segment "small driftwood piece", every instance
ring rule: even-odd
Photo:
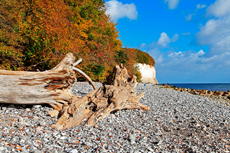
[[[74,98],[74,96],[70,105],[64,107],[60,113],[61,117],[58,120],[56,124],[52,125],[53,128],[59,129],[63,129],[70,128],[76,125],[78,125],[85,121],[84,124],[90,126],[95,125],[96,122],[108,116],[111,112],[115,112],[124,109],[140,109],[145,111],[151,109],[148,107],[138,102],[144,96],[144,92],[138,95],[137,96],[135,88],[137,84],[136,78],[135,76],[129,77],[126,69],[121,65],[117,65],[114,69],[113,73],[107,78],[110,85],[106,85],[89,93],[85,96],[80,98]]]
[[[73,67],[80,63],[82,59],[75,62],[75,58],[72,53],[68,53],[62,61],[55,67],[49,71],[39,72],[18,71],[14,71],[0,70],[0,103],[23,104],[48,104],[52,106],[56,110],[61,110],[65,106],[69,105],[73,101],[71,100],[74,96],[76,100],[78,97],[72,93],[70,88],[76,81],[75,71],[79,72],[77,68]],[[94,89],[96,89],[91,80],[87,75],[80,71],[89,81],[93,85]]]

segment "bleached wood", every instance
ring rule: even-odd
[[[78,61],[73,64],[73,66],[75,66],[82,62],[82,58],[81,57]]]
[[[78,99],[73,99],[73,102],[69,105],[63,108],[60,114],[62,116],[58,120],[56,124],[52,125],[53,128],[59,129],[63,129],[70,128],[74,126],[83,123],[85,119],[87,121],[83,124],[90,126],[95,125],[95,123],[104,118],[108,116],[111,112],[115,112],[124,109],[140,109],[145,111],[151,109],[148,107],[138,102],[144,96],[144,92],[136,96],[136,90],[134,89],[137,84],[136,77],[129,77],[126,69],[121,65],[115,67],[113,72],[110,76],[110,85],[103,85],[103,87],[97,89],[89,93],[85,96]]]
[[[140,109],[145,111],[151,109],[148,107],[138,102],[144,95],[144,93],[137,95],[135,88],[137,84],[136,77],[134,76],[129,76],[126,69],[121,65],[117,65],[114,69],[112,74],[108,76],[108,84],[103,84],[103,87],[97,89],[90,78],[82,71],[74,67],[74,65],[80,63],[75,61],[75,59],[72,53],[68,53],[65,57],[59,64],[49,71],[39,72],[13,71],[0,70],[0,103],[19,104],[49,104],[56,110],[49,113],[52,116],[57,116],[59,110],[60,117],[56,124],[52,125],[53,128],[60,129],[66,129],[82,123],[91,126],[100,120],[108,116],[110,113],[124,109]],[[88,79],[93,86],[95,90],[82,97],[75,95],[71,92],[71,87],[76,81],[75,71],[79,72]]]
[[[97,89],[93,82],[92,82],[91,78],[82,71],[79,69],[75,67],[73,67],[73,71],[74,70],[82,74],[90,83],[93,87],[95,89]]]
[[[82,60],[75,62],[75,58],[72,53],[68,53],[62,61],[56,66],[52,69],[48,71],[39,72],[17,71],[0,70],[0,103],[23,104],[50,104],[53,108],[57,110],[61,110],[63,106],[70,104],[73,96],[77,96],[72,93],[70,89],[76,80],[75,71],[73,71],[73,64],[79,64]]]

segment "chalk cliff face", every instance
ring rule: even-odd
[[[156,72],[155,67],[150,65],[139,63],[137,65],[139,68],[140,74],[141,72],[142,77],[141,81],[144,83],[158,84],[158,82],[156,78]]]

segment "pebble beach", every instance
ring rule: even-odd
[[[187,152],[191,153],[202,152],[209,152],[218,153],[230,152],[230,107],[223,104],[219,104],[218,101],[210,98],[158,87],[148,84],[138,84],[136,88],[138,94],[144,91],[145,95],[139,102],[150,107],[150,111],[132,110],[123,110],[110,115],[110,116],[97,122],[95,127],[79,125],[70,129],[62,130],[55,130],[49,126],[57,122],[57,118],[51,118],[47,112],[54,109],[47,105],[12,105],[0,104],[0,153],[14,152],[33,153],[57,153],[61,152],[72,153],[108,152],[121,153],[144,153],[161,152],[165,153],[170,152],[180,153]],[[92,86],[85,82],[77,82],[72,88],[72,92],[82,97],[93,90]],[[99,83],[95,83],[98,88],[103,85]]]

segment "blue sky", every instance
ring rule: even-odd
[[[120,37],[124,47],[138,48],[150,54],[156,60],[156,66],[155,66],[159,83],[230,83],[230,0],[141,0],[105,0],[107,9],[107,13],[115,23],[118,23],[117,28],[120,33]]]

